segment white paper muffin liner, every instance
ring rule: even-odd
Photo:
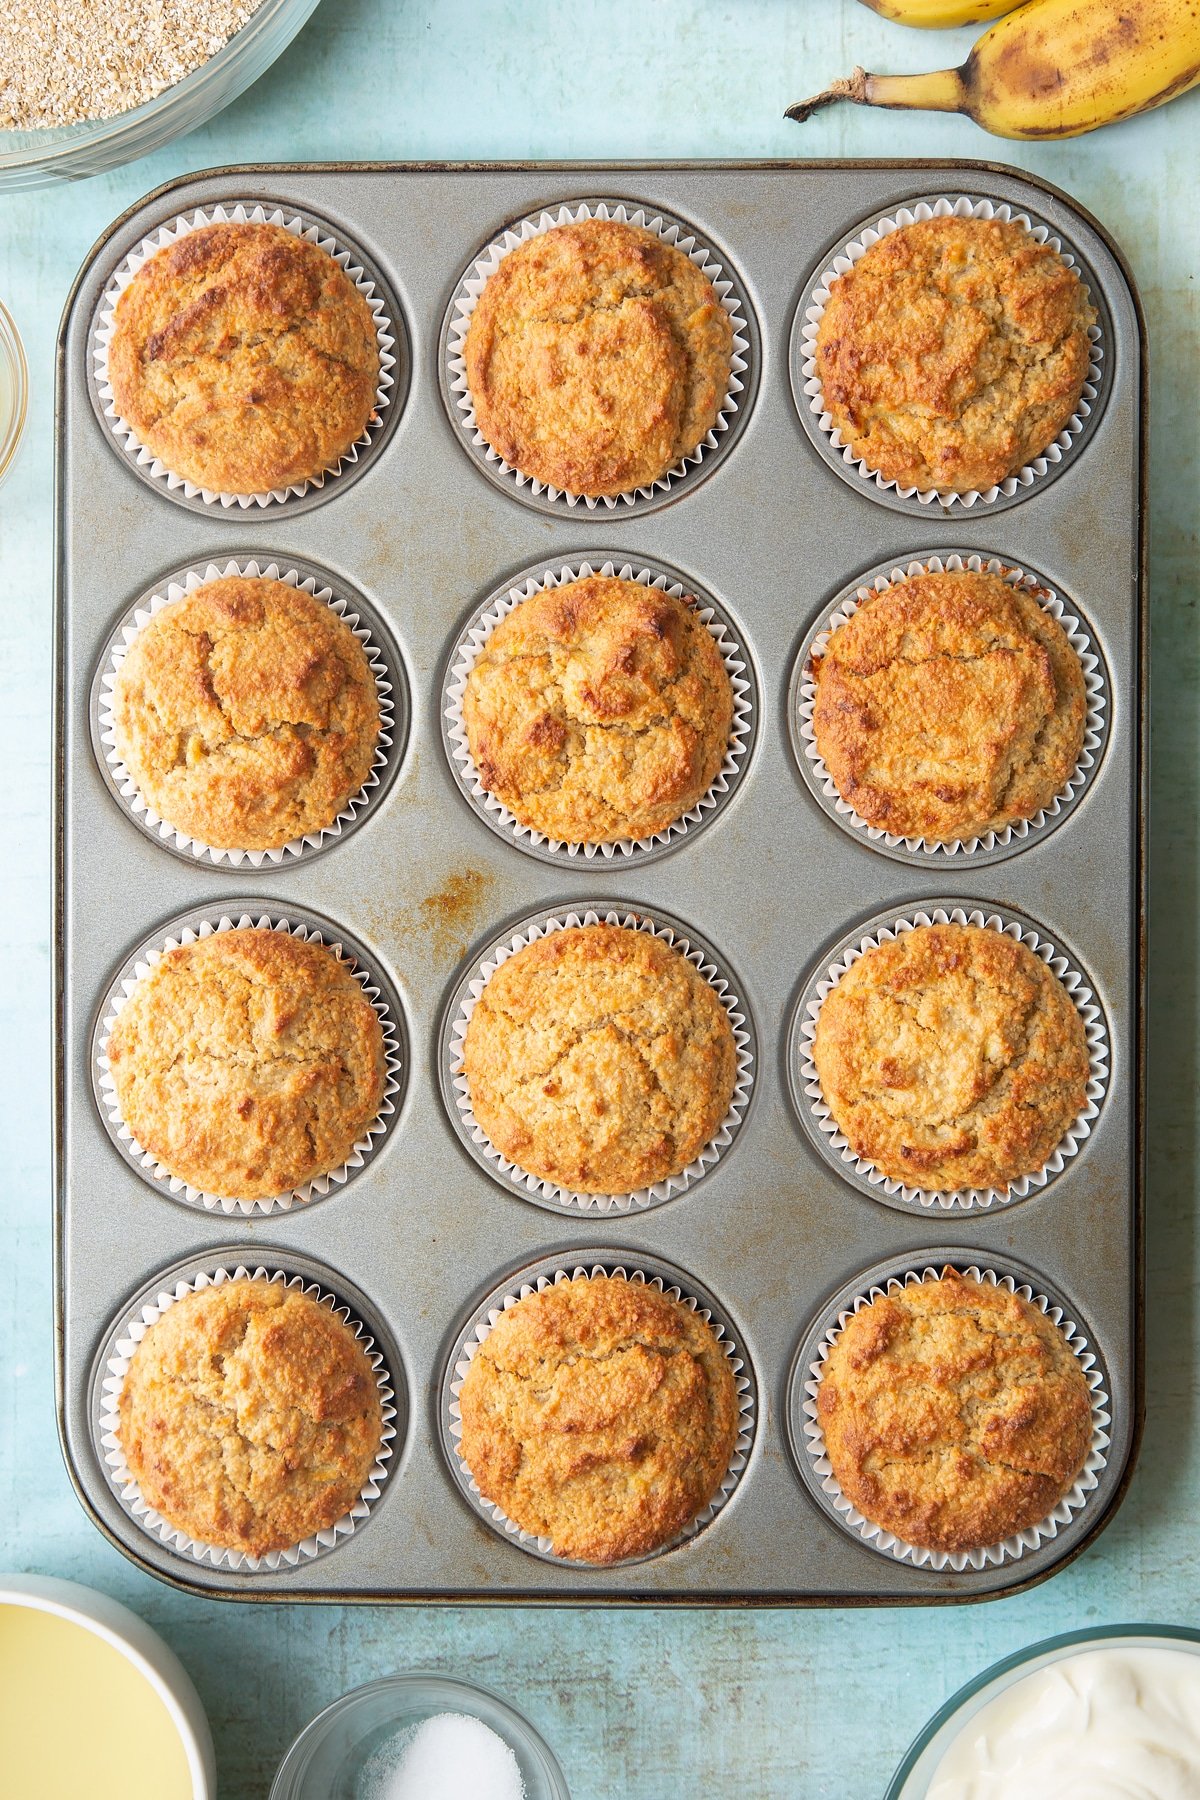
[[[746,1359],[726,1324],[684,1286],[619,1260],[561,1267],[492,1299],[455,1358],[448,1387],[443,1428],[450,1441],[457,1474],[480,1516],[522,1549],[571,1570],[590,1570],[602,1575],[608,1570],[653,1559],[693,1539],[723,1508],[745,1469],[753,1441],[756,1411],[754,1387],[748,1375]],[[471,1360],[502,1314],[531,1295],[580,1277],[595,1278],[603,1275],[618,1276],[652,1287],[685,1305],[709,1325],[727,1357],[735,1377],[739,1410],[739,1427],[729,1466],[714,1496],[679,1533],[655,1550],[611,1564],[596,1564],[555,1555],[551,1539],[528,1532],[511,1520],[500,1506],[485,1498],[461,1454],[462,1421],[459,1399]]]
[[[1110,1442],[1110,1401],[1099,1360],[1077,1324],[1065,1316],[1065,1309],[1028,1285],[990,1269],[972,1265],[958,1271],[966,1277],[1015,1294],[1034,1305],[1057,1326],[1082,1368],[1090,1393],[1093,1432],[1084,1467],[1067,1493],[1041,1522],[996,1543],[965,1552],[945,1552],[914,1546],[865,1518],[845,1496],[833,1473],[817,1413],[817,1396],[829,1354],[850,1318],[870,1303],[906,1287],[941,1278],[944,1268],[911,1269],[857,1296],[849,1306],[838,1311],[820,1338],[817,1356],[808,1366],[802,1406],[804,1450],[821,1491],[828,1497],[841,1524],[877,1552],[928,1571],[977,1571],[1014,1560],[1057,1536],[1096,1489]]]
[[[443,1044],[448,1080],[445,1087],[456,1125],[485,1168],[506,1187],[524,1197],[564,1209],[623,1213],[645,1210],[687,1190],[711,1170],[734,1139],[748,1106],[755,1073],[755,1047],[748,1016],[732,985],[731,977],[685,934],[642,913],[620,908],[584,908],[542,916],[487,950],[448,1015]],[[579,1193],[525,1171],[500,1154],[474,1116],[465,1071],[465,1038],[471,1015],[488,981],[509,958],[538,939],[561,930],[601,923],[646,932],[676,949],[713,988],[728,1015],[733,1032],[737,1062],[734,1090],[728,1109],[716,1133],[684,1169],[651,1186],[622,1194]]]
[[[586,561],[548,569],[522,580],[472,619],[453,653],[443,701],[444,733],[454,775],[462,789],[520,849],[535,848],[560,860],[601,863],[641,856],[679,841],[691,825],[698,825],[729,794],[741,773],[751,741],[754,716],[754,697],[748,657],[713,604],[695,598],[695,614],[716,643],[733,689],[733,718],[725,758],[711,786],[692,808],[663,830],[646,837],[601,843],[558,841],[523,823],[484,785],[470,751],[462,705],[470,673],[497,626],[525,600],[558,586],[595,575],[618,578],[658,589],[686,602],[693,598],[688,587],[663,571],[636,564]]]
[[[378,791],[396,733],[392,679],[383,655],[359,613],[330,587],[283,564],[231,559],[223,564],[196,565],[139,604],[122,623],[108,651],[96,695],[97,729],[109,784],[138,824],[197,859],[235,868],[274,866],[337,839],[354,821]],[[234,576],[279,580],[325,603],[349,626],[364,651],[376,684],[380,711],[379,735],[371,770],[363,786],[348,799],[330,825],[271,850],[222,849],[191,837],[162,818],[142,794],[117,750],[113,704],[117,675],[136,638],[160,609],[211,581]]]
[[[492,473],[509,479],[515,492],[541,496],[566,508],[611,509],[660,496],[717,448],[737,417],[752,355],[745,300],[712,246],[687,225],[653,209],[606,199],[559,205],[554,211],[540,210],[515,221],[473,258],[456,291],[446,320],[444,354],[451,412],[474,451]],[[648,230],[687,256],[709,280],[733,324],[729,387],[716,420],[697,448],[653,483],[615,495],[579,495],[539,481],[510,465],[488,443],[477,422],[467,380],[465,346],[471,316],[486,283],[507,254],[526,241],[556,227],[592,218],[610,219]]]
[[[138,951],[131,973],[120,977],[106,999],[96,1036],[94,1084],[107,1129],[120,1150],[151,1185],[184,1202],[207,1210],[246,1216],[283,1212],[328,1194],[363,1166],[393,1119],[402,1082],[401,1038],[387,999],[368,968],[361,965],[338,941],[328,942],[318,929],[277,914],[231,916],[214,911],[214,918],[176,929],[168,936],[150,942]],[[372,1005],[382,1028],[385,1059],[385,1091],[378,1114],[354,1145],[350,1157],[337,1168],[284,1194],[252,1200],[214,1194],[197,1188],[174,1174],[140,1145],[122,1116],[108,1053],[115,1022],[141,980],[145,978],[168,951],[224,931],[249,928],[288,933],[304,941],[324,943],[353,976]]]
[[[1061,819],[1081,793],[1098,762],[1107,725],[1106,685],[1101,660],[1083,623],[1039,577],[996,558],[956,553],[910,560],[858,587],[853,596],[838,603],[803,649],[797,667],[796,712],[798,744],[822,795],[829,801],[837,819],[865,837],[869,842],[930,858],[949,860],[1021,845],[1026,839]],[[813,724],[817,685],[811,662],[824,656],[831,635],[858,611],[859,606],[903,579],[932,572],[965,570],[990,573],[1027,592],[1061,625],[1082,666],[1086,697],[1084,734],[1078,762],[1066,784],[1047,806],[1029,818],[980,836],[944,842],[895,835],[868,823],[841,796],[818,749]]]
[[[114,1352],[108,1357],[99,1394],[99,1428],[105,1474],[123,1506],[142,1531],[160,1540],[177,1555],[240,1573],[275,1572],[317,1557],[352,1535],[381,1493],[395,1448],[397,1410],[391,1375],[371,1335],[345,1304],[302,1276],[239,1265],[233,1268],[222,1266],[188,1280],[181,1279],[143,1303],[118,1325]],[[119,1439],[119,1400],[134,1353],[147,1332],[175,1303],[189,1294],[244,1278],[282,1284],[315,1299],[348,1325],[362,1344],[375,1373],[381,1401],[383,1429],[377,1457],[353,1507],[334,1524],[292,1546],[258,1556],[201,1542],[174,1526],[149,1505],[129,1467]]]
[[[164,483],[168,492],[225,508],[263,508],[323,487],[328,480],[355,463],[378,435],[395,391],[397,330],[371,277],[322,225],[306,219],[293,208],[239,204],[196,209],[160,226],[127,254],[106,285],[94,328],[92,354],[101,410],[114,442],[141,470]],[[372,416],[360,437],[347,450],[337,464],[300,483],[252,494],[224,493],[200,487],[167,469],[139,440],[133,427],[120,417],[109,377],[108,356],[114,331],[116,304],[127,286],[154,255],[196,230],[214,223],[248,223],[277,225],[323,249],[345,272],[370,306],[377,332],[380,366]]]
[[[1043,223],[1002,203],[960,195],[901,207],[857,228],[854,236],[842,244],[805,294],[799,346],[803,379],[803,404],[846,466],[867,485],[930,505],[971,507],[988,504],[1027,489],[1061,463],[1081,433],[1096,404],[1103,377],[1104,342],[1100,324],[1090,326],[1091,360],[1077,409],[1054,441],[1038,456],[999,483],[984,490],[921,489],[889,480],[852,452],[825,407],[816,363],[817,333],[834,279],[848,270],[872,245],[901,227],[933,218],[956,216],[1021,223],[1039,243],[1048,243],[1083,280],[1085,274],[1068,246]]]
[[[1109,1047],[1105,1017],[1082,973],[1075,968],[1054,942],[1029,926],[995,912],[939,907],[902,917],[874,929],[841,951],[817,983],[814,997],[798,1009],[793,1028],[793,1053],[811,1119],[845,1171],[879,1195],[927,1209],[966,1212],[1007,1205],[1046,1185],[1079,1150],[1090,1133],[1108,1084]],[[862,954],[919,927],[949,924],[987,927],[1023,943],[1056,974],[1077,1008],[1084,1022],[1090,1067],[1085,1105],[1045,1164],[1004,1188],[929,1190],[911,1187],[885,1174],[867,1159],[857,1155],[838,1127],[823,1095],[813,1056],[817,1020],[825,998]]]

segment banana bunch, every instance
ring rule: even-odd
[[[788,108],[786,116],[801,122],[822,106],[839,99],[880,107],[959,112],[997,136],[1018,139],[1067,138],[1156,107],[1200,84],[1200,0],[1028,0],[1011,11],[1012,0],[864,0],[883,16],[916,25],[954,25],[1002,15],[978,40],[962,67],[921,74],[895,76],[870,74],[861,68],[810,99]]]
[[[924,29],[950,28],[979,23],[996,18],[1014,9],[1020,0],[862,0],[865,4],[887,19]]]

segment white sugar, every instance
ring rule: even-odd
[[[404,1730],[385,1742],[372,1756],[360,1777],[359,1800],[525,1800],[526,1791],[515,1755],[506,1742],[479,1719],[456,1713],[441,1713]]]

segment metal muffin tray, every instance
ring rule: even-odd
[[[632,166],[290,166],[216,170],[164,186],[114,222],[86,262],[63,315],[58,366],[56,1249],[59,1419],[65,1457],[82,1502],[100,1529],[145,1570],[194,1592],[247,1599],[824,1604],[948,1602],[1008,1593],[1061,1568],[1109,1519],[1129,1480],[1141,1428],[1145,849],[1144,334],[1128,271],[1102,228],[1056,189],[1000,165],[922,162]],[[1031,1281],[1087,1326],[1111,1399],[1111,1443],[1094,1492],[1051,1541],[983,1569],[918,1569],[847,1531],[813,1486],[796,1429],[798,1358],[834,1299],[870,1270],[921,1268],[945,1256]],[[794,1011],[819,966],[860,923],[940,905],[1030,920],[1087,976],[1109,1033],[1109,1080],[1090,1134],[1053,1180],[1012,1203],[963,1212],[883,1203],[828,1156],[800,1116],[791,1053]],[[1108,720],[1096,768],[1060,819],[993,856],[898,858],[832,816],[798,766],[793,681],[796,656],[846,585],[884,563],[956,551],[1035,569],[1084,625],[1104,664]],[[1087,428],[1059,467],[1004,504],[894,506],[817,443],[790,353],[798,305],[827,257],[862,224],[920,196],[986,198],[1043,222],[1071,248],[1099,300],[1105,373]],[[298,499],[247,510],[178,499],[139,469],[108,432],[91,379],[90,334],[105,281],[143,236],[189,209],[233,200],[276,203],[322,222],[378,276],[401,341],[403,377],[386,426],[351,471]],[[746,1467],[712,1522],[664,1553],[604,1571],[531,1554],[482,1513],[452,1463],[445,1407],[452,1361],[486,1298],[553,1269],[601,1265],[662,1272],[710,1300],[745,1359],[757,1401]],[[172,921],[243,913],[295,920],[352,944],[398,1003],[405,1068],[393,1118],[367,1158],[318,1200],[250,1217],[185,1202],[117,1145],[96,1100],[93,1042],[99,1008],[134,951]],[[590,908],[646,914],[691,934],[735,981],[755,1052],[752,1090],[736,1134],[699,1178],[653,1206],[580,1210],[505,1182],[455,1123],[445,1044],[446,1013],[487,948],[533,916]],[[510,221],[583,198],[680,221],[727,267],[746,314],[749,355],[734,425],[681,481],[634,507],[569,507],[495,477],[461,428],[443,338],[464,271]],[[486,814],[455,776],[444,717],[448,668],[471,615],[520,574],[607,561],[671,573],[718,607],[748,665],[753,726],[743,766],[724,801],[655,853],[586,858],[532,853]],[[104,766],[94,715],[97,668],[132,607],[178,571],[234,557],[313,573],[378,627],[404,707],[381,789],[338,839],[260,868],[201,860],[139,825]],[[106,1478],[96,1405],[111,1333],[133,1301],[204,1269],[240,1264],[299,1274],[345,1301],[378,1337],[397,1393],[398,1437],[387,1480],[361,1526],[326,1552],[278,1568],[235,1571],[182,1555],[141,1527]]]

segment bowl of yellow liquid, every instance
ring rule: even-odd
[[[28,394],[28,372],[21,340],[14,321],[0,302],[0,482],[4,477],[15,458],[25,425]]]
[[[0,1791],[10,1800],[216,1800],[216,1775],[212,1738],[198,1695],[178,1658],[146,1623],[110,1597],[74,1583],[33,1575],[0,1575]]]

